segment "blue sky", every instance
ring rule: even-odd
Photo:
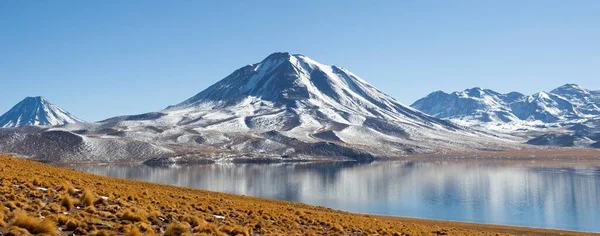
[[[152,0],[106,1],[26,1],[8,0],[0,2],[0,113],[4,112],[26,96],[42,95],[82,119],[95,121],[118,115],[156,111],[189,98],[242,66],[260,61],[273,52],[282,51],[303,54],[323,63],[345,67],[403,103],[407,105],[435,90],[454,91],[477,86],[493,89],[500,92],[520,91],[528,94],[543,90],[547,91],[566,83],[577,83],[592,90],[600,88],[600,1],[529,0],[485,1],[478,0],[434,1],[421,0],[361,1],[330,0],[326,1],[159,1]]]

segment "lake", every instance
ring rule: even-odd
[[[572,230],[600,232],[600,167],[559,167],[528,163],[507,164],[502,162],[450,161],[428,162],[403,161],[399,162],[378,162],[366,164],[348,162],[328,163],[252,164],[214,164],[160,168],[141,165],[128,165],[70,166],[69,168],[100,175],[139,180],[252,196],[300,202],[353,212],[420,218]]]

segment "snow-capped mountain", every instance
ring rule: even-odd
[[[5,128],[9,127],[30,126],[52,126],[83,122],[83,121],[50,102],[46,99],[38,96],[39,97],[27,97],[13,107],[7,112],[0,117],[0,126]]]
[[[508,122],[520,119],[512,113],[509,106],[513,102],[522,99],[524,95],[516,92],[505,94],[501,94],[491,90],[477,87],[458,92],[454,92],[449,94],[442,91],[437,91],[430,94],[428,96],[417,101],[410,106],[438,118],[462,119],[467,120],[475,120],[483,122],[490,122],[494,121],[501,122]]]
[[[548,92],[540,92],[527,96],[516,92],[501,94],[488,89],[475,88],[448,94],[441,91],[434,92],[412,104],[411,106],[433,116],[478,129],[493,130],[529,139],[526,143],[536,145],[567,146],[576,146],[600,148],[600,133],[597,125],[600,118],[600,91],[591,91],[575,84],[567,84]]]
[[[575,106],[565,98],[558,95],[544,92],[537,92],[539,93],[524,97],[514,102],[509,104],[512,113],[521,120],[528,121],[540,121],[546,123],[556,122],[562,120],[569,120],[583,118],[576,109],[575,111]]]
[[[576,107],[577,110],[584,115],[593,115],[595,116],[600,115],[600,91],[591,91],[575,84],[566,84],[551,91],[550,93],[555,94],[561,96],[565,98]]]
[[[590,91],[574,84],[567,84],[549,92],[541,92],[528,96],[515,92],[503,94],[487,89],[474,88],[448,94],[441,91],[434,92],[412,104],[412,107],[438,118],[448,119],[464,125],[472,125],[509,123],[515,124],[518,129],[520,124],[527,124],[536,125],[550,123],[588,119],[600,114],[598,91]]]
[[[218,110],[237,113],[241,116],[246,116],[244,122],[254,128],[270,130],[279,128],[268,124],[264,127],[258,127],[264,124],[265,115],[269,116],[267,120],[276,121],[281,125],[301,122],[297,125],[312,125],[319,128],[324,128],[334,121],[343,124],[362,124],[369,119],[390,120],[410,124],[455,130],[457,128],[449,123],[430,117],[416,110],[400,104],[368,83],[344,68],[322,64],[302,55],[292,55],[288,53],[274,53],[261,62],[243,67],[210,87],[182,103],[169,107],[165,112],[178,114],[182,111],[191,114],[197,111],[213,111]],[[242,114],[243,111],[249,111],[251,114]]]
[[[137,115],[116,117],[95,123],[71,124],[42,131],[55,133],[39,136],[40,131],[31,131],[24,138],[15,134],[4,139],[13,140],[12,148],[25,140],[33,140],[38,144],[43,140],[68,137],[81,144],[77,150],[69,149],[73,154],[50,158],[69,158],[77,160],[88,157],[84,154],[93,152],[95,156],[113,150],[104,146],[119,140],[130,148],[127,153],[117,155],[119,160],[129,159],[138,160],[155,157],[172,157],[180,162],[228,161],[235,160],[275,160],[346,159],[365,161],[414,153],[428,153],[441,151],[496,150],[517,147],[522,140],[495,135],[459,126],[447,121],[433,117],[401,104],[346,69],[320,63],[305,56],[286,53],[274,53],[260,62],[242,67],[223,79],[187,100],[160,111]],[[49,158],[43,153],[36,153],[34,148],[25,149],[28,155]],[[10,149],[13,153],[19,150]]]

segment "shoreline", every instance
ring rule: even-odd
[[[574,231],[461,222],[354,213],[317,206],[313,206],[301,203],[244,196],[169,185],[108,177],[80,172],[37,162],[10,157],[0,157],[1,179],[6,182],[10,179],[20,187],[35,182],[37,177],[46,176],[36,184],[60,193],[59,187],[53,186],[53,182],[67,181],[77,189],[90,190],[98,196],[107,196],[107,205],[95,205],[95,212],[106,212],[114,206],[135,211],[140,208],[159,209],[151,205],[161,206],[157,214],[174,217],[199,216],[201,222],[211,225],[217,224],[213,227],[206,226],[217,232],[224,232],[230,229],[222,224],[238,227],[249,236],[257,233],[266,235],[282,233],[287,234],[323,234],[368,232],[386,234],[400,233],[435,235],[443,234],[476,235],[515,234],[540,235],[554,234],[573,235],[588,235],[592,233]],[[136,224],[123,225],[126,221],[110,218],[95,218],[95,215],[86,213],[88,208],[67,211],[69,217],[79,217],[81,222],[102,219],[115,230],[124,233]],[[152,226],[155,233],[165,229],[168,225],[183,221],[153,222]],[[253,218],[256,209],[264,209],[260,218]],[[214,221],[215,216],[228,216],[224,221]],[[89,228],[80,228],[90,234],[95,229],[87,224]],[[281,226],[278,222],[287,222],[294,226]],[[72,198],[80,198],[81,193],[75,192]],[[6,232],[8,228],[2,228],[0,223],[0,233]],[[115,210],[115,216],[122,214],[122,210]],[[134,202],[128,201],[124,203],[122,199],[134,199]],[[149,225],[152,220],[140,220]],[[291,227],[294,231],[279,231]],[[8,188],[12,185],[2,184]],[[273,219],[265,221],[265,217]],[[51,214],[45,218],[52,218]]]
[[[600,149],[582,148],[565,148],[547,147],[545,148],[514,150],[492,151],[445,152],[440,152],[424,154],[413,154],[377,159],[370,161],[358,161],[349,159],[333,158],[329,159],[325,158],[307,159],[276,159],[278,158],[243,159],[227,160],[223,161],[207,159],[202,159],[195,161],[185,161],[170,163],[181,166],[190,165],[204,165],[225,163],[230,164],[295,164],[308,163],[341,162],[370,163],[375,162],[398,161],[416,161],[425,162],[448,161],[479,162],[481,163],[492,162],[496,163],[501,162],[517,164],[540,164],[574,166],[600,166]],[[41,160],[31,159],[27,159],[34,161],[63,167],[71,165],[144,165],[155,167],[169,167],[170,165],[150,165],[143,163],[146,161],[137,161],[133,160],[129,161],[107,162],[85,161],[67,161],[49,162]]]

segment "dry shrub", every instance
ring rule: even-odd
[[[6,227],[6,222],[5,224],[4,218],[5,216],[3,211],[0,211],[0,227]]]
[[[343,227],[339,224],[333,224],[330,229],[331,230],[335,232],[342,232],[344,231]]]
[[[44,220],[30,216],[25,213],[21,211],[18,211],[13,214],[15,214],[14,218],[11,223],[11,227],[16,227],[21,228],[26,230],[32,234],[45,234],[49,235],[58,234],[58,229],[55,223],[48,219],[44,219]]]
[[[188,215],[183,218],[183,221],[188,222],[192,228],[193,228],[203,223],[203,220],[202,220],[195,216],[192,216]]]
[[[89,206],[85,208],[85,212],[86,212],[90,214],[95,214],[96,212],[96,210],[94,206]]]
[[[94,204],[95,197],[93,193],[88,189],[84,189],[80,201],[81,205],[85,207],[89,206],[93,206]]]
[[[24,235],[31,235],[27,229],[22,228],[15,226],[13,226],[9,228],[9,235],[19,235],[17,236]]]
[[[108,205],[108,201],[103,198],[98,198],[94,203],[94,205],[108,206],[106,205]]]
[[[126,232],[124,235],[125,236],[140,236],[145,235],[141,233],[143,232],[141,232],[135,227],[130,227]]]
[[[144,212],[132,212],[131,210],[127,209],[122,214],[120,218],[123,220],[127,220],[133,222],[139,222],[144,220],[145,214],[142,213]]]
[[[61,210],[61,206],[56,203],[51,203],[47,205],[46,208],[48,208],[51,212],[55,213],[59,213]]]
[[[250,234],[249,229],[245,228],[246,227],[238,226],[233,227],[225,225],[218,229],[222,232],[232,235],[240,235],[249,236]]]
[[[63,182],[59,187],[58,189],[61,191],[65,191],[70,194],[72,195],[76,192],[73,186],[68,182]]]
[[[173,223],[169,224],[164,234],[164,236],[175,236],[190,235],[189,230],[190,232],[190,225],[184,222],[184,223],[177,224],[179,223]]]
[[[97,231],[89,232],[88,235],[93,236],[114,236],[119,235],[116,233],[111,231],[105,230],[99,230],[101,231]]]
[[[137,222],[135,225],[141,232],[146,233],[154,232],[154,228],[150,225],[146,223],[142,222]]]
[[[217,227],[213,224],[211,224],[204,222],[202,222],[192,229],[194,233],[204,233],[208,234],[217,233],[218,231]]]
[[[102,217],[108,218],[114,215],[113,214],[113,213],[105,211],[98,211],[98,215],[100,215]]]
[[[67,195],[65,195],[64,197],[63,195],[61,202],[61,206],[65,207],[67,210],[67,211],[71,210],[74,206],[74,205],[73,201],[71,197]]]
[[[163,221],[159,219],[164,217],[160,211],[153,211],[148,215],[148,219],[154,224],[159,224]]]
[[[56,222],[60,225],[65,225],[69,219],[68,218],[67,216],[60,214],[62,215],[58,215],[56,219]]]
[[[14,210],[18,208],[18,207],[15,203],[11,201],[12,202],[6,202],[4,205],[5,207],[11,209],[9,210]]]
[[[78,228],[80,224],[79,223],[77,220],[71,219],[72,220],[68,220],[65,225],[66,230],[71,231],[72,231]]]
[[[40,207],[44,205],[43,201],[39,198],[37,198],[32,202],[36,204],[34,205],[40,206]]]

